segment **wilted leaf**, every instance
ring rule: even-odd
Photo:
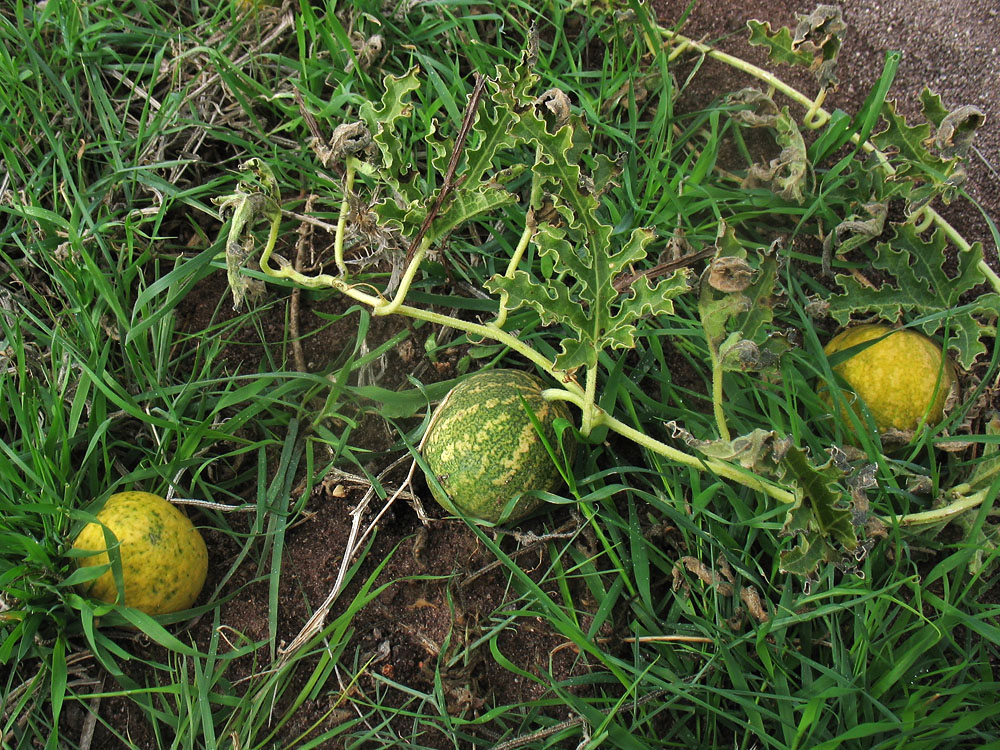
[[[718,573],[696,558],[691,556],[682,556],[674,565],[672,572],[673,583],[672,587],[675,591],[685,586],[680,568],[683,567],[695,575],[707,586],[715,586],[720,596],[731,596],[734,592],[732,579]]]
[[[846,28],[840,8],[833,5],[818,5],[811,14],[797,14],[797,23],[794,33],[786,26],[773,31],[769,23],[752,20],[747,23],[751,33],[749,44],[767,47],[769,57],[776,62],[809,68],[821,86],[826,87],[836,83],[835,69],[837,58],[842,42],[842,35]]]
[[[851,508],[844,502],[850,496],[835,484],[841,479],[841,472],[830,462],[819,468],[810,462],[804,451],[792,446],[786,453],[782,464],[790,478],[796,481],[798,499],[786,517],[783,533],[797,535],[798,541],[794,548],[781,554],[781,570],[804,576],[812,575],[821,562],[836,562],[842,558],[842,550],[853,551],[858,545]]]
[[[933,138],[925,145],[936,147],[946,159],[954,156],[965,157],[971,147],[976,131],[985,123],[985,116],[979,108],[969,105],[960,106],[950,112],[943,104],[940,97],[925,87],[920,96],[924,117],[936,127],[937,131]]]
[[[755,271],[743,257],[723,256],[717,256],[709,265],[707,270],[706,281],[715,290],[725,293],[743,292],[751,284]]]
[[[773,250],[757,253],[755,268],[748,260],[746,251],[737,240],[732,229],[723,223],[718,230],[715,256],[702,275],[699,296],[699,314],[707,341],[723,370],[758,371],[774,367],[780,353],[791,347],[787,338],[771,329],[774,308],[778,301],[777,280],[778,260]]]
[[[768,165],[752,173],[753,179],[772,186],[772,188],[780,197],[800,204],[804,202],[803,184],[808,168],[808,162],[805,142],[794,120],[790,115],[787,107],[782,109],[775,125],[775,137],[778,144],[782,149],[778,157],[770,161]]]
[[[859,546],[854,524],[864,525],[867,520],[866,507],[854,512],[855,493],[844,489],[839,482],[850,482],[832,458],[822,466],[816,466],[802,449],[793,445],[790,438],[771,431],[759,429],[731,440],[700,440],[675,422],[665,424],[674,439],[680,439],[706,457],[737,464],[759,475],[774,477],[792,486],[796,497],[786,516],[783,533],[797,536],[796,546],[781,554],[781,566],[784,571],[811,577],[822,562],[841,562],[845,551],[853,551]]]
[[[775,127],[780,114],[780,110],[770,95],[753,87],[741,89],[726,96],[726,103],[731,107],[735,107],[731,116],[740,123],[752,127]]]
[[[718,359],[724,371],[747,371],[760,369],[761,353],[760,348],[752,341],[741,338],[740,332],[734,332],[719,346]]]
[[[942,153],[946,157],[965,157],[971,147],[977,130],[985,121],[985,116],[982,111],[972,105],[965,105],[949,113],[942,121],[935,136],[934,144]]]
[[[779,155],[768,162],[751,165],[744,183],[744,187],[768,186],[783,199],[800,203],[804,202],[803,185],[808,169],[807,151],[804,140],[787,107],[779,109],[768,95],[754,89],[745,89],[728,96],[729,103],[743,107],[733,112],[732,117],[748,127],[766,127],[773,130],[776,142],[781,148]]]
[[[366,124],[362,120],[351,123],[345,123],[335,128],[329,144],[329,157],[324,162],[339,160],[347,156],[357,154],[367,148],[372,142],[372,136]]]
[[[842,42],[842,35],[846,28],[840,7],[835,5],[820,5],[809,15],[797,14],[798,23],[795,30],[793,42],[797,49],[811,53],[813,58],[810,67],[821,86],[826,87],[836,83],[835,67]]]
[[[840,223],[824,238],[823,261],[824,272],[830,275],[832,258],[835,254],[840,255],[845,255],[852,250],[868,242],[882,234],[888,214],[888,203],[884,201],[867,203],[863,207],[870,218],[864,220],[855,214]]]
[[[785,454],[792,444],[791,439],[772,430],[756,429],[749,433],[729,440],[718,439],[710,440],[699,439],[675,421],[669,421],[664,425],[670,432],[672,438],[683,440],[689,447],[693,448],[707,457],[738,464],[744,468],[763,475],[781,477],[780,467]]]
[[[263,283],[242,273],[247,261],[254,253],[254,238],[250,231],[255,222],[262,219],[271,222],[280,217],[279,196],[277,184],[269,167],[260,159],[252,158],[240,165],[240,178],[235,193],[212,200],[220,209],[220,213],[233,212],[225,247],[228,283],[233,299],[233,309],[240,310],[246,298],[254,298],[263,292]]]

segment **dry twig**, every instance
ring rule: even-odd
[[[287,646],[283,644],[278,648],[280,656],[275,670],[281,669],[291,658],[297,650],[310,641],[323,627],[330,610],[341,592],[345,577],[352,561],[374,529],[389,509],[398,498],[407,495],[415,501],[415,496],[406,492],[416,468],[416,462],[412,460],[410,468],[404,481],[386,500],[382,508],[362,532],[362,519],[376,494],[375,485],[370,485],[365,495],[355,508],[351,511],[352,525],[344,551],[344,555],[333,586],[326,599],[316,610],[292,641]],[[381,480],[410,456],[407,454],[394,461],[378,475],[377,480]]]
[[[442,186],[434,203],[428,212],[419,230],[411,242],[406,254],[404,266],[408,266],[421,242],[437,215],[447,196],[455,185],[454,175],[464,149],[464,145],[473,125],[481,97],[485,88],[486,78],[477,73],[473,90],[470,95],[463,120],[455,141],[452,154],[444,177]]]

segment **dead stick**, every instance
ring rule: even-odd
[[[296,284],[291,293],[289,316],[289,331],[295,368],[299,372],[305,373],[307,371],[303,347],[300,335],[300,312],[302,287]],[[302,273],[304,262],[305,248],[312,233],[312,226],[307,223],[301,223],[298,230],[298,239],[294,264],[295,272]],[[310,194],[306,201],[305,212],[311,214],[315,194]]]
[[[473,90],[469,98],[462,124],[456,138],[451,157],[444,178],[443,184],[435,201],[422,223],[421,227],[411,242],[406,254],[404,267],[409,265],[416,251],[437,215],[446,198],[455,184],[454,175],[464,149],[465,142],[471,130],[482,94],[485,87],[485,78],[477,73]]]
[[[699,260],[712,256],[717,251],[714,246],[700,251],[686,255],[678,259],[662,263],[640,273],[624,274],[614,280],[613,285],[616,291],[620,293],[625,291],[636,281],[643,277],[652,279],[666,274],[679,268],[688,266]]]

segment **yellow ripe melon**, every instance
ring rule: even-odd
[[[937,343],[918,332],[905,329],[895,329],[883,324],[867,324],[846,329],[829,341],[824,350],[828,357],[869,341],[879,340],[837,364],[833,369],[865,404],[879,431],[883,433],[890,430],[915,431],[922,423],[934,427],[944,418],[944,407],[950,393],[958,385],[955,370]],[[829,393],[824,398],[829,402]]]
[[[74,540],[73,549],[94,553],[77,559],[80,567],[109,564],[109,558],[102,524],[112,531],[118,540],[124,582],[123,603],[151,615],[166,614],[189,608],[199,596],[207,575],[208,558],[205,542],[190,520],[175,506],[159,496],[146,492],[130,491],[112,495],[96,517],[98,521],[89,523]],[[99,577],[80,585],[83,594],[102,601],[115,602],[119,598],[112,571],[108,569]]]

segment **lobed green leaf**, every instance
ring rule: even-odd
[[[947,324],[946,348],[953,350],[959,363],[966,368],[971,367],[977,357],[988,352],[983,339],[994,334],[994,328],[977,319],[977,314],[995,320],[1000,312],[1000,294],[992,292],[976,295],[970,303],[962,304],[963,297],[986,280],[981,268],[982,246],[978,242],[967,251],[956,253],[957,270],[950,276],[945,270],[948,246],[944,233],[937,229],[925,241],[912,224],[897,225],[892,241],[877,244],[873,267],[886,272],[894,279],[877,287],[861,283],[853,276],[839,275],[835,278],[844,292],[829,297],[829,313],[844,326],[855,312],[873,313],[891,321],[907,313],[922,317],[921,329],[929,336]]]

